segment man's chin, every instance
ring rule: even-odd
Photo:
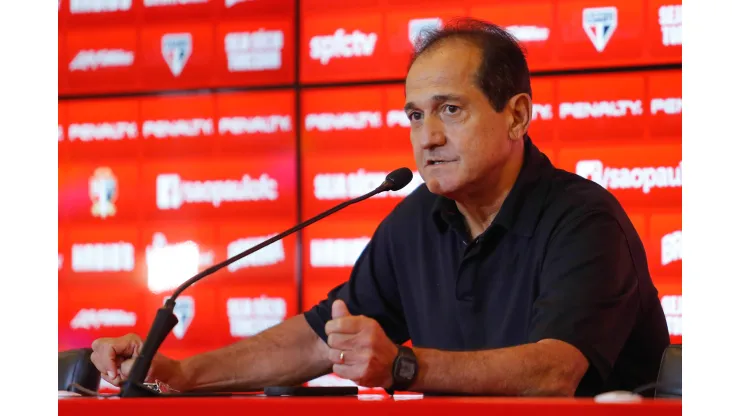
[[[440,180],[436,178],[431,178],[425,181],[427,187],[430,192],[438,195],[450,198],[454,195],[458,187],[453,181],[447,180]]]

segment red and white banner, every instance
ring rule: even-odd
[[[257,152],[269,152],[273,154],[295,153],[296,118],[295,111],[295,93],[291,91],[267,91],[263,92],[250,92],[222,93],[215,96],[216,113],[218,117],[215,124],[216,132],[220,138],[220,148],[222,152],[228,154],[236,152],[253,154]]]
[[[110,163],[69,165],[59,170],[59,206],[60,214],[69,221],[90,224],[119,223],[138,219],[140,206],[139,169],[135,162],[115,162]]]
[[[656,214],[651,216],[650,221],[650,238],[649,243],[646,247],[648,251],[648,260],[652,276],[657,281],[665,279],[666,277],[681,276],[682,272],[682,216],[680,212],[675,214]]]
[[[659,207],[680,207],[682,199],[682,158],[680,145],[664,146],[634,146],[587,148],[571,148],[560,150],[558,158],[558,165],[565,170],[578,174],[599,184],[616,196],[626,208],[639,207],[644,208]]]
[[[222,158],[217,160],[199,159],[180,161],[148,163],[142,167],[142,180],[138,192],[138,202],[149,219],[217,219],[230,217],[245,218],[252,216],[260,218],[295,218],[296,207],[295,162],[293,157],[277,156],[278,157]]]
[[[111,27],[106,29],[84,30],[72,30],[66,33],[66,62],[61,62],[65,67],[61,69],[66,72],[66,90],[72,93],[91,93],[118,92],[136,90],[138,86],[138,74],[142,60],[138,46],[138,35],[136,29]]]
[[[530,123],[529,133],[530,137],[536,140],[537,144],[550,142],[555,137],[557,123],[555,114],[558,111],[555,93],[555,81],[549,78],[535,78],[531,80],[532,96],[532,119]]]
[[[212,64],[215,58],[213,25],[204,23],[172,23],[164,24],[149,25],[141,29],[140,40],[142,46],[141,53],[140,69],[142,73],[141,85],[144,90],[152,90],[198,88],[210,85],[213,77]]]
[[[162,351],[173,350],[184,350],[200,348],[207,349],[213,349],[224,346],[213,329],[220,321],[217,317],[217,310],[216,295],[214,289],[195,284],[178,296],[174,310],[174,314],[178,318],[178,322],[160,347]],[[147,297],[145,319],[151,325],[158,310],[172,293],[172,291],[159,294],[152,294]]]
[[[294,25],[292,19],[285,18],[278,20],[262,20],[226,21],[218,24],[216,29],[215,48],[214,82],[213,86],[249,86],[271,84],[291,84],[294,80],[295,51],[294,46]]]
[[[69,152],[72,159],[98,161],[102,158],[116,160],[123,158],[134,158],[138,156],[140,132],[139,119],[140,119],[138,99],[124,98],[122,99],[101,99],[69,101],[66,110],[67,122],[65,134],[60,142],[60,148],[64,147]]]
[[[168,22],[180,20],[210,20],[215,14],[216,9],[222,0],[138,0],[142,2],[140,7],[142,17],[145,22],[149,22],[164,21]]]
[[[302,24],[301,66],[300,81],[305,82],[336,82],[363,79],[383,79],[391,76],[387,63],[389,58],[381,46],[384,41],[383,14],[369,12],[369,13],[335,16],[306,16]]]
[[[294,281],[265,285],[258,285],[242,282],[236,285],[225,286],[216,291],[216,317],[213,328],[215,334],[219,335],[220,342],[227,345],[242,339],[251,337],[284,321],[297,313],[297,289]]]
[[[174,155],[208,155],[215,147],[217,131],[215,112],[215,101],[212,95],[208,94],[180,96],[169,97],[165,96],[141,98],[141,144],[144,156],[163,156],[170,157]]]
[[[681,71],[666,71],[649,74],[647,78],[647,98],[648,102],[645,103],[645,111],[649,116],[649,132],[652,137],[667,138],[679,142],[682,136],[682,75]]]
[[[681,278],[676,278],[674,283],[656,284],[658,290],[661,302],[666,319],[672,344],[678,344],[682,343],[682,286],[680,282]]]

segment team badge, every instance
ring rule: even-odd
[[[598,52],[603,52],[609,41],[617,28],[618,16],[617,8],[612,6],[610,7],[587,8],[583,10],[583,16],[582,20],[583,28],[587,35]]]
[[[116,209],[115,202],[118,196],[118,188],[117,179],[110,168],[106,167],[98,167],[89,180],[89,194],[92,204],[91,212],[94,217],[105,218],[116,215]]]
[[[172,73],[176,78],[181,74],[192,53],[193,46],[192,43],[192,35],[189,33],[172,33],[163,35],[161,42],[161,50],[163,57]]]

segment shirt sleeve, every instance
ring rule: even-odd
[[[304,313],[304,317],[316,334],[326,342],[325,324],[331,319],[332,303],[338,299],[344,300],[351,315],[363,315],[376,320],[389,338],[398,344],[404,343],[409,337],[392,264],[390,226],[385,220],[380,225],[367,245],[361,253],[350,274],[348,281],[337,286],[328,293],[326,298]]]
[[[627,340],[636,321],[640,305],[637,276],[627,238],[620,225],[609,213],[591,212],[573,216],[555,231],[548,245],[542,268],[539,293],[535,300],[529,335],[531,343],[544,339],[557,339],[572,345],[581,351],[590,364],[586,377],[598,377],[602,383],[608,379],[617,358]]]

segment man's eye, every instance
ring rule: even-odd
[[[452,105],[445,105],[444,108],[444,110],[451,114],[453,114],[457,113],[460,109],[460,107]]]
[[[420,120],[422,115],[421,114],[420,112],[411,112],[408,116],[410,120],[415,121]]]

